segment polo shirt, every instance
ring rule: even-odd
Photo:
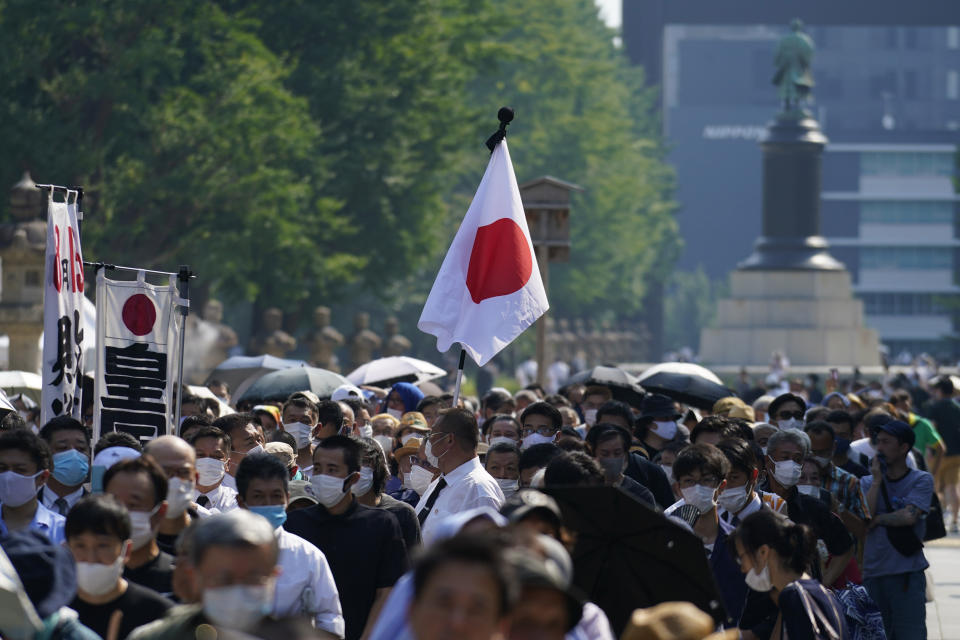
[[[32,520],[27,529],[39,532],[46,536],[53,544],[60,544],[65,542],[65,533],[64,533],[65,521],[64,517],[48,509],[38,500],[37,503],[37,509]],[[0,510],[0,537],[8,535],[9,531],[5,523],[2,518],[2,510]]]
[[[332,515],[322,504],[289,512],[284,529],[314,544],[327,558],[339,593],[346,629],[345,640],[355,640],[362,635],[378,589],[392,587],[407,568],[407,555],[402,532],[396,518],[388,510],[360,505],[355,498],[345,512],[339,515]]]

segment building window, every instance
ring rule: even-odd
[[[24,283],[26,287],[41,287],[41,278],[40,271],[31,269],[25,271]]]
[[[960,48],[960,27],[955,26],[947,27],[947,47],[950,49],[956,49]]]
[[[867,176],[936,177],[951,177],[954,173],[954,160],[951,153],[924,152],[864,152],[861,156],[861,175]]]
[[[931,270],[953,269],[951,248],[935,247],[863,247],[860,252],[860,265],[862,269]]]
[[[952,224],[954,216],[953,211],[953,203],[946,201],[863,201],[861,205],[861,212],[860,219],[862,223],[885,224]]]
[[[865,293],[860,296],[864,304],[864,310],[867,315],[909,316],[924,315],[938,315],[946,312],[944,304],[948,296],[942,294],[924,293]]]
[[[947,99],[955,100],[960,99],[960,73],[956,70],[948,70],[946,76],[946,95]]]

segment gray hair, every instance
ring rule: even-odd
[[[278,546],[274,529],[268,520],[245,509],[235,509],[229,512],[214,515],[200,521],[192,535],[192,546],[189,550],[190,560],[194,566],[199,566],[206,551],[211,547],[220,546],[239,548],[250,548],[269,545],[275,562],[278,555]]]
[[[767,452],[772,457],[774,453],[782,443],[787,442],[793,443],[800,447],[804,459],[810,454],[811,444],[809,437],[805,432],[793,429],[787,429],[785,430],[780,430],[771,435],[767,443]]]

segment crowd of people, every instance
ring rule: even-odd
[[[929,381],[901,379],[820,390],[814,384],[739,389],[740,393],[699,409],[653,393],[625,403],[611,386],[577,384],[548,395],[534,383],[515,393],[496,387],[479,399],[427,394],[403,381],[387,389],[342,387],[325,399],[303,390],[281,402],[239,407],[227,416],[201,398],[184,396],[178,433],[142,442],[124,432],[108,432],[91,442],[91,426],[66,416],[32,426],[16,411],[0,419],[0,544],[40,622],[27,637],[153,640],[182,638],[255,637],[440,640],[657,638],[671,640],[732,637],[779,640],[847,638],[854,629],[897,640],[925,638],[926,567],[922,541],[943,534],[943,514],[956,532],[960,475],[960,408],[949,376]],[[616,487],[628,496],[628,507],[698,537],[724,613],[721,621],[688,604],[674,602],[636,611],[624,626],[578,585],[574,569],[577,538],[559,503],[541,488]],[[214,381],[209,388],[229,404],[228,386]]]

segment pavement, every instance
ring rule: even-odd
[[[924,551],[929,563],[933,581],[934,602],[927,603],[927,628],[929,640],[960,640],[960,534],[950,533],[946,538],[926,543]]]

